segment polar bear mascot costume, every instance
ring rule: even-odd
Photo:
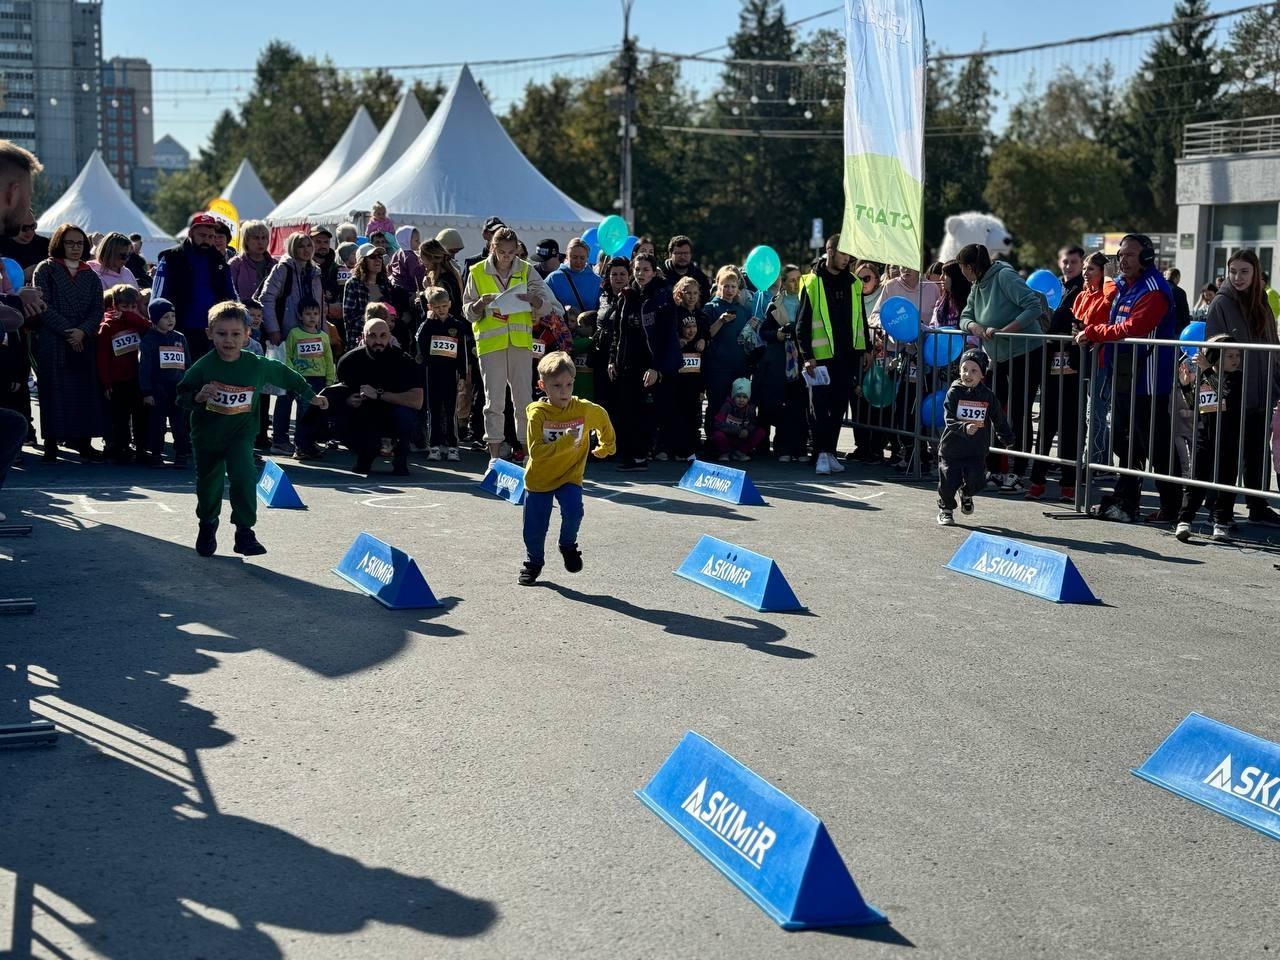
[[[1001,219],[990,214],[973,211],[948,216],[944,224],[945,234],[938,253],[938,259],[944,262],[954,260],[960,249],[970,243],[980,243],[987,247],[993,260],[1010,252],[1013,238]]]

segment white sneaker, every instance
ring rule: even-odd
[[[447,450],[446,459],[451,462],[460,462],[460,454],[457,447],[452,447]]]
[[[670,457],[667,453],[663,451],[659,451],[654,455],[654,459],[659,462],[665,462],[669,461]]]
[[[832,473],[840,473],[845,472],[845,467],[839,460],[835,454],[827,454],[828,465]]]
[[[697,454],[691,453],[685,458],[687,462],[692,463],[697,460]]]
[[[824,452],[818,454],[815,470],[816,475],[831,475],[831,460],[830,455]]]
[[[500,446],[498,455],[498,459],[508,459],[512,456],[513,450],[512,445],[504,441]]]
[[[1191,538],[1191,527],[1190,523],[1184,522],[1179,522],[1176,527],[1175,532],[1175,538],[1181,542],[1188,542]]]
[[[431,446],[428,452],[427,460],[432,461],[440,461],[442,456],[440,447],[436,446]]]
[[[718,462],[728,462],[731,460],[731,456],[728,452],[721,454],[718,458]]]
[[[736,461],[742,462],[751,461],[751,456],[741,451],[732,451],[732,458]]]
[[[941,526],[953,526],[955,523],[952,510],[944,509],[940,509],[937,518],[937,524]]]
[[[1225,524],[1220,524],[1215,522],[1213,526],[1212,535],[1212,539],[1216,541],[1222,541],[1230,539],[1231,530],[1229,526]]]
[[[794,458],[790,455],[786,454],[782,454],[777,458],[779,463],[791,463]]]
[[[800,463],[807,463],[810,461],[810,457],[807,453],[799,455],[795,458],[795,462]]]

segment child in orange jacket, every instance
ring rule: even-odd
[[[150,330],[151,323],[142,311],[141,295],[137,288],[119,283],[107,290],[104,296],[105,313],[98,331],[96,360],[99,377],[105,394],[110,404],[112,427],[110,440],[105,453],[118,464],[129,464],[135,460],[135,450],[144,457],[147,443],[147,410],[143,403],[139,383],[139,354],[143,334]]]

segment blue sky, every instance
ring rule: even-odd
[[[282,37],[306,54],[330,56],[337,65],[361,67],[517,57],[602,49],[618,43],[621,33],[620,0],[582,0],[548,4],[481,3],[477,0],[417,3],[341,4],[320,0],[216,0],[212,3],[158,3],[153,0],[105,0],[103,12],[104,55],[146,56],[154,67],[252,68],[261,47],[272,37]],[[1173,0],[1132,0],[1124,4],[1082,4],[1045,0],[924,0],[927,36],[951,52],[1017,46],[1162,22],[1170,18]],[[635,0],[631,27],[641,46],[692,53],[721,44],[737,27],[738,0]],[[218,112],[236,103],[236,84],[247,84],[249,77],[155,74],[155,137],[168,132],[192,149],[203,143]],[[476,8],[498,11],[522,10],[518,29],[476,30]],[[528,80],[545,81],[553,67],[506,71],[492,81],[511,95]],[[1058,62],[1055,53],[1006,62],[1006,74],[1051,70]],[[837,0],[784,0],[789,21],[837,6]],[[1123,65],[1140,55],[1140,43],[1096,47]],[[840,26],[839,13],[804,24],[803,32],[818,26]],[[1232,0],[1212,0],[1210,7],[1219,10],[1241,5]]]

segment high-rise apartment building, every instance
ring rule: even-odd
[[[153,136],[151,68],[147,59],[116,57],[104,63],[102,73],[102,151],[104,161],[122,187],[134,194],[135,199],[153,192],[155,182]]]
[[[36,152],[44,165],[46,177],[56,186],[72,180],[94,150],[101,147],[101,0],[0,0],[0,135]]]

